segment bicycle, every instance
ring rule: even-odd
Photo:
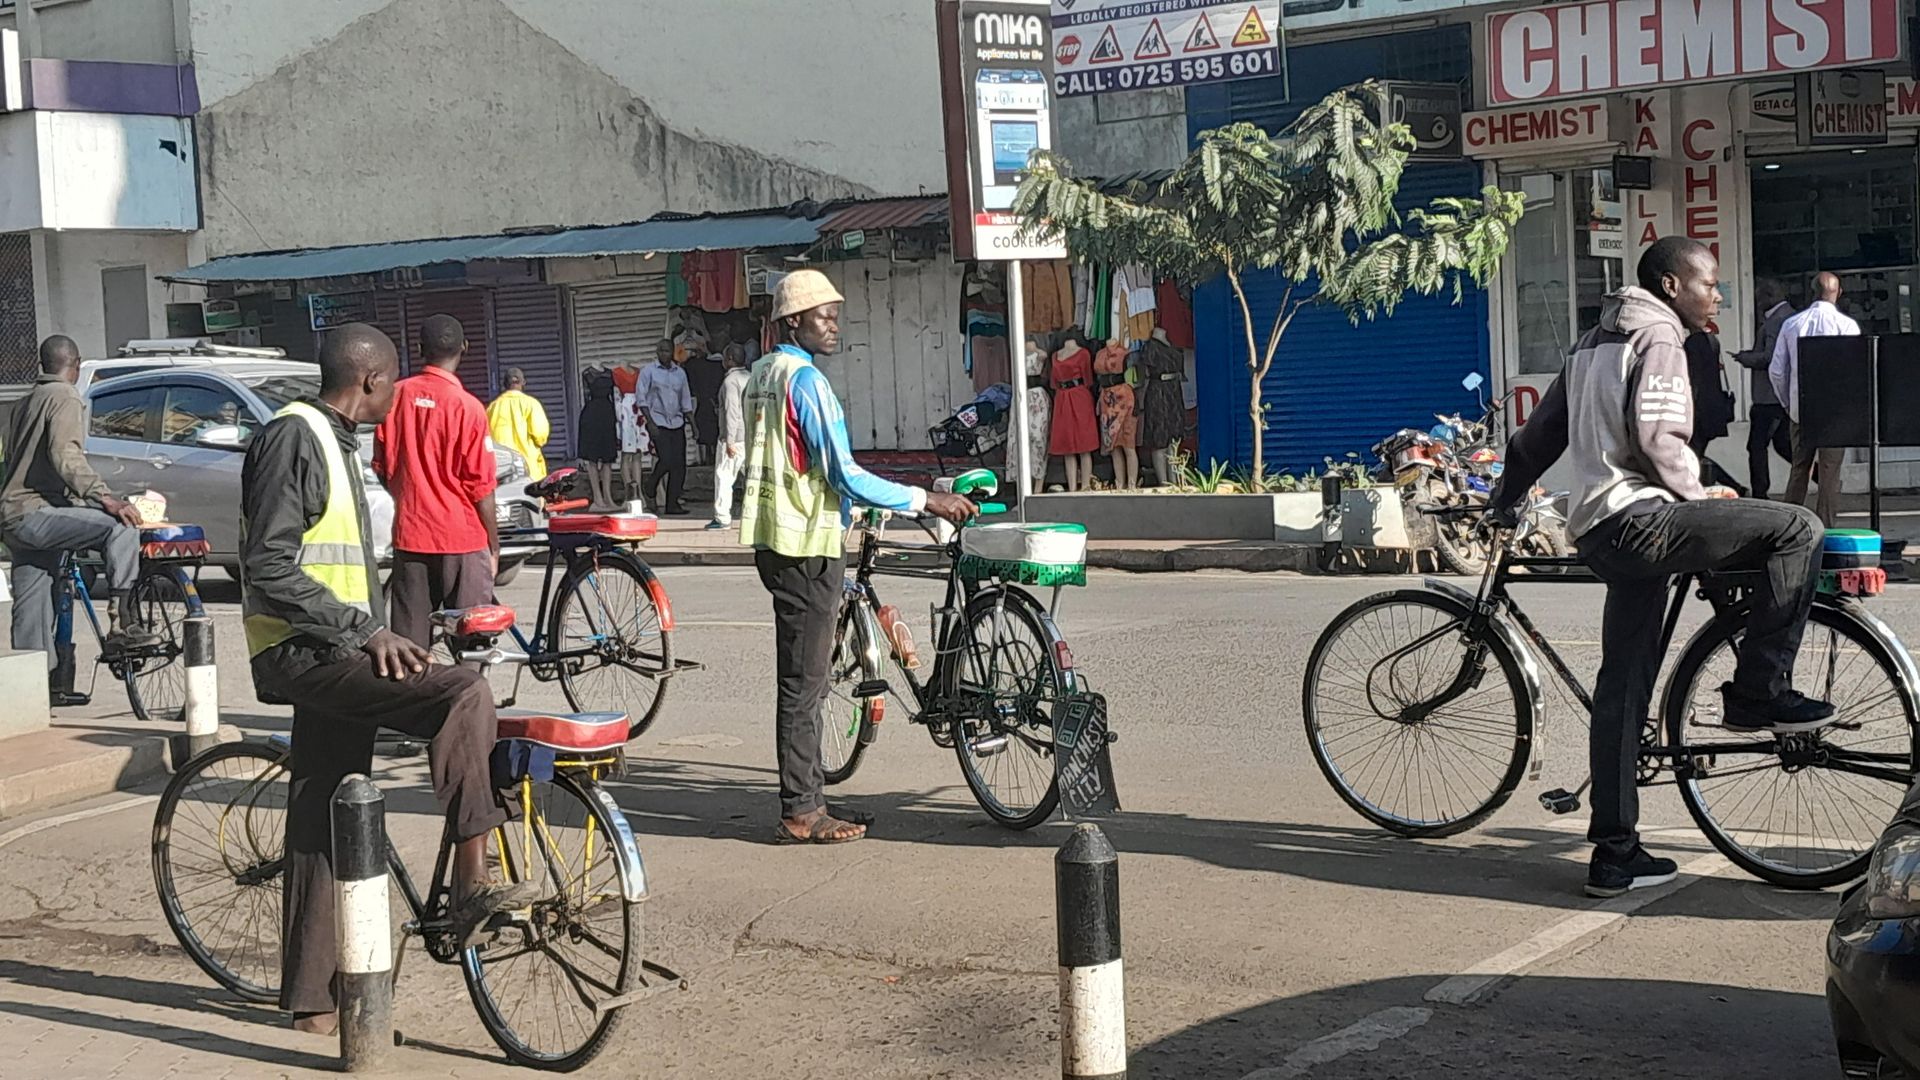
[[[569,1072],[590,1062],[611,1039],[628,1004],[680,984],[679,976],[641,957],[648,885],[641,855],[628,821],[601,782],[620,768],[628,717],[617,713],[503,713],[493,761],[496,782],[511,793],[517,819],[495,830],[488,857],[506,881],[541,880],[549,891],[527,909],[495,917],[491,942],[462,949],[451,922],[452,838],[444,829],[427,894],[422,895],[389,839],[386,862],[409,912],[392,975],[397,982],[407,940],[418,936],[431,960],[458,965],[482,1024],[510,1061],[535,1068]],[[245,1000],[272,1004],[279,995],[285,819],[290,790],[290,738],[280,736],[221,745],[185,763],[167,786],[156,813],[152,843],[153,872],[166,921],[188,956],[214,981]],[[487,639],[513,623],[511,609],[493,607],[438,613],[434,624],[457,637]]]
[[[1915,726],[1920,720],[1920,672],[1898,637],[1855,596],[1840,591],[1852,577],[1828,571],[1795,663],[1794,685],[1837,706],[1836,719],[1824,729],[1804,734],[1736,733],[1721,726],[1719,685],[1732,677],[1734,644],[1743,632],[1755,571],[1683,576],[1664,616],[1661,649],[1669,647],[1690,591],[1711,605],[1714,613],[1685,643],[1642,734],[1638,784],[1675,783],[1694,822],[1721,853],[1747,873],[1785,888],[1823,888],[1857,877],[1913,778]],[[1390,831],[1412,837],[1446,837],[1478,824],[1504,805],[1526,774],[1538,781],[1548,740],[1540,656],[1590,716],[1592,700],[1584,686],[1507,590],[1515,571],[1533,568],[1566,571],[1560,581],[1598,581],[1574,559],[1520,556],[1526,522],[1498,542],[1477,594],[1429,577],[1422,588],[1393,590],[1362,599],[1338,614],[1317,640],[1303,676],[1303,713],[1316,764],[1344,801],[1366,819]],[[1541,794],[1542,805],[1555,814],[1574,813],[1587,786]]]
[[[965,780],[982,809],[1003,826],[1025,830],[1045,820],[1058,804],[1053,738],[1056,710],[1081,688],[1070,651],[1053,618],[1061,586],[1085,584],[1085,528],[1078,525],[972,525],[955,530],[943,522],[917,519],[933,543],[901,543],[883,539],[887,511],[867,510],[857,522],[861,552],[848,573],[836,629],[830,692],[822,708],[822,760],[829,785],[849,779],[878,735],[890,692],[909,706],[911,723],[925,725],[936,746],[955,749]],[[925,683],[914,674],[912,643],[883,630],[876,575],[944,582],[946,596],[933,612],[937,653]],[[997,478],[988,470],[972,470],[954,479],[952,490],[975,500],[986,513],[1005,512],[1005,506],[981,501],[997,494]],[[1052,586],[1054,603],[1044,606],[1021,585]],[[907,686],[904,696],[885,677],[889,659]],[[938,567],[910,565],[931,558]]]
[[[71,704],[86,704],[91,698],[91,680],[88,693],[75,694],[74,610],[77,602],[94,634],[99,653],[95,663],[107,666],[111,675],[125,685],[130,704],[138,720],[180,723],[184,714],[186,675],[182,658],[185,619],[206,614],[190,569],[197,569],[210,549],[199,526],[187,524],[142,525],[140,565],[131,597],[135,615],[161,639],[152,645],[109,649],[106,632],[95,609],[87,578],[97,575],[105,565],[97,555],[63,551],[54,576],[55,654],[50,687],[74,695]]]
[[[513,682],[503,690],[496,686],[497,704],[515,705],[523,673],[540,682],[558,681],[570,708],[584,712],[621,711],[631,716],[630,739],[649,729],[663,707],[669,679],[700,664],[674,659],[673,650],[674,613],[665,590],[651,567],[639,557],[635,548],[657,532],[657,519],[648,515],[572,514],[586,502],[562,497],[575,470],[563,469],[527,486],[526,493],[543,500],[550,515],[545,525],[504,530],[501,538],[547,548],[542,585],[531,635],[517,624],[506,629],[519,653],[498,656],[513,661]],[[486,662],[488,651],[450,657],[455,660]]]

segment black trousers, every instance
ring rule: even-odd
[[[1817,517],[1803,507],[1753,498],[1673,503],[1647,513],[1616,515],[1578,539],[1579,554],[1607,584],[1602,633],[1602,662],[1595,685],[1590,744],[1592,818],[1588,835],[1602,858],[1625,859],[1637,845],[1638,795],[1635,777],[1642,726],[1648,718],[1664,653],[1660,636],[1672,576],[1714,570],[1760,570],[1744,637],[1737,656],[1734,683],[1753,696],[1772,697],[1790,688],[1792,668],[1817,586],[1822,532]]]
[[[793,558],[762,549],[754,552],[757,570],[772,599],[776,656],[776,740],[782,817],[798,817],[825,805],[823,767],[821,761],[821,709],[829,689],[834,638],[844,580],[845,557]]]
[[[432,615],[441,610],[470,608],[490,604],[494,598],[494,576],[491,552],[484,550],[458,554],[422,554],[396,550],[387,589],[390,605],[389,625],[395,632],[426,648],[431,648]]]
[[[1776,404],[1754,404],[1750,410],[1750,427],[1747,443],[1751,489],[1756,498],[1765,498],[1771,493],[1771,474],[1767,453],[1770,447],[1784,462],[1791,464],[1793,459],[1790,418],[1783,406]]]
[[[297,1013],[320,1013],[335,1010],[337,961],[335,887],[331,858],[331,799],[342,778],[370,771],[375,731],[384,727],[429,740],[431,785],[458,841],[480,836],[509,818],[491,781],[489,757],[497,736],[497,716],[489,683],[475,671],[438,664],[400,682],[380,677],[373,670],[371,658],[364,656],[316,667],[270,690],[295,704],[293,723],[292,790],[286,821],[283,943],[282,1008]]]
[[[662,506],[676,508],[681,506],[687,466],[687,429],[684,425],[679,428],[652,427],[655,468],[648,482],[648,497],[657,509]],[[663,478],[665,483],[666,495],[664,503],[656,501]]]

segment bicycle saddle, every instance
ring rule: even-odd
[[[567,513],[550,516],[547,527],[550,534],[592,534],[623,540],[644,540],[655,536],[658,530],[658,519],[654,515],[614,514],[588,514]]]
[[[565,497],[579,470],[569,467],[555,470],[543,478],[527,484],[523,490],[528,496],[546,501],[554,501]]]
[[[430,618],[434,625],[462,637],[500,634],[515,624],[515,612],[509,607],[502,605],[487,605],[464,609],[448,609],[436,612]]]

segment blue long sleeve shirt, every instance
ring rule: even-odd
[[[794,345],[782,344],[776,348],[806,363],[790,379],[788,393],[788,416],[791,433],[798,435],[792,458],[795,469],[808,470],[813,462],[820,462],[829,486],[841,496],[842,527],[850,525],[854,503],[896,511],[920,511],[925,507],[926,492],[922,489],[889,481],[865,471],[853,458],[844,412],[825,375],[814,365],[812,355]]]

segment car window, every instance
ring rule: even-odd
[[[199,384],[182,384],[165,387],[165,405],[161,419],[161,441],[168,444],[191,445],[200,434],[212,428],[237,425],[243,427],[250,436],[258,426],[233,391]]]
[[[248,387],[261,398],[271,411],[277,412],[286,405],[299,398],[317,396],[321,387],[318,373],[311,375],[277,374],[251,377],[243,380]]]
[[[96,437],[142,441],[147,439],[149,413],[154,394],[150,386],[133,389],[99,393],[92,396],[90,401],[91,417],[89,423],[89,434]]]

